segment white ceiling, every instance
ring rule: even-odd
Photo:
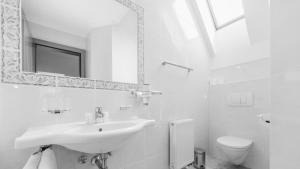
[[[27,19],[31,22],[62,31],[77,35],[83,37],[85,37],[92,29],[110,25],[119,22],[129,11],[133,12],[124,6],[114,0],[22,0],[22,7]]]
[[[270,15],[270,1],[268,0],[243,0],[244,4],[246,20],[248,32],[251,42],[252,43],[254,43],[270,39],[269,34],[270,18],[269,13]]]

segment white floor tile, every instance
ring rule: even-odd
[[[222,162],[209,156],[207,156],[206,161],[206,168],[204,169],[248,169],[250,168],[246,168],[242,166],[234,166],[227,163]],[[196,169],[193,167],[188,167],[185,169]]]

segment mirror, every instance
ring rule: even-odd
[[[138,38],[137,13],[131,9],[114,0],[22,0],[22,70],[25,72],[34,72],[44,74],[54,74],[57,76],[66,76],[108,81],[137,84],[138,82]]]

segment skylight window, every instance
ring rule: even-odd
[[[173,5],[173,9],[174,9],[179,22],[184,32],[186,37],[190,40],[195,38],[198,37],[199,34],[195,23],[193,19],[192,15],[187,5],[186,0],[176,0]]]
[[[217,30],[227,26],[239,20],[244,18],[244,11],[243,4],[242,0],[207,0],[214,22],[215,26]]]

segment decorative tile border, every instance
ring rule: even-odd
[[[95,88],[98,89],[112,89],[116,90],[127,91],[132,89],[136,89],[136,91],[139,87],[139,86],[135,84],[125,83],[116,82],[106,81],[102,81],[98,80],[97,79]]]
[[[15,50],[19,50],[20,48],[20,29],[21,31],[20,21],[19,10],[6,6],[2,6],[1,8],[2,14],[1,12],[2,36],[3,48],[11,49]]]
[[[62,87],[67,87],[80,88],[95,89],[95,80],[86,79],[82,78],[70,77],[63,76],[59,77],[55,77],[58,79],[56,79],[57,83],[57,86]]]
[[[17,10],[20,6],[20,1],[22,0],[1,0],[1,3],[5,5],[9,6],[13,8],[17,8]]]
[[[123,83],[107,81],[86,79],[82,78],[78,78],[63,76],[59,76],[40,74],[28,72],[22,72],[21,67],[22,54],[21,39],[21,5],[21,0],[0,0],[0,5],[1,25],[0,30],[1,34],[0,45],[1,60],[0,65],[1,71],[0,78],[3,83],[36,85],[43,86],[82,88],[91,89],[125,90],[136,89],[144,85],[144,9],[140,6],[129,0],[114,0],[117,2],[127,7],[133,11],[137,13],[137,22],[138,44],[137,51],[138,49],[138,75],[138,84]]]

